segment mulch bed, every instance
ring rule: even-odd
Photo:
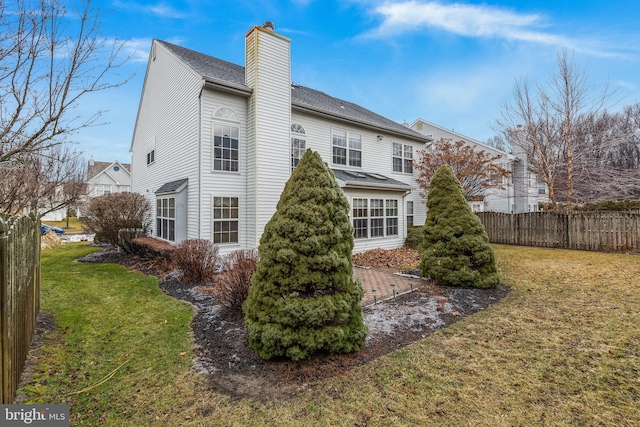
[[[500,300],[509,293],[509,288],[502,285],[490,290],[451,288],[428,284],[412,293],[399,296],[394,300],[363,309],[365,321],[370,330],[365,347],[357,353],[337,355],[318,355],[309,360],[298,362],[283,360],[263,361],[248,345],[242,317],[230,315],[216,301],[213,295],[200,287],[180,282],[176,273],[165,270],[162,265],[109,250],[87,256],[80,261],[117,263],[141,272],[157,276],[162,290],[168,295],[188,302],[195,307],[196,313],[191,323],[196,347],[195,368],[208,376],[210,386],[213,390],[237,398],[249,397],[258,400],[268,400],[287,397],[324,379],[345,374],[352,368],[363,364],[424,338],[438,329],[443,328]],[[390,269],[391,262],[385,259],[380,262]],[[370,254],[368,263],[372,264],[375,257]],[[362,265],[364,257],[357,264]]]

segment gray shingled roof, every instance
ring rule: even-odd
[[[92,166],[90,161],[87,170],[87,180],[91,180],[110,166],[116,162],[104,162],[94,161]],[[130,164],[126,164],[117,162],[128,171],[131,172],[131,168]]]
[[[157,194],[174,192],[180,188],[180,187],[188,181],[188,177],[184,179],[178,180],[166,183],[161,186],[155,193]]]
[[[293,104],[341,118],[383,128],[393,132],[397,132],[411,137],[427,141],[427,137],[409,128],[353,103],[342,100],[313,89],[292,83],[291,99]],[[245,68],[241,66],[188,49],[165,41],[156,40],[172,52],[197,72],[205,78],[245,86]]]
[[[332,169],[337,180],[344,182],[346,187],[353,186],[359,186],[385,189],[408,190],[414,189],[410,185],[395,179],[376,173],[360,171],[349,171],[338,169]]]

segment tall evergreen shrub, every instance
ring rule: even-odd
[[[424,237],[420,250],[422,275],[429,276],[440,284],[463,287],[492,288],[499,283],[493,250],[488,241],[488,237],[480,220],[472,211],[465,199],[463,189],[449,166],[443,165],[432,178],[427,201],[427,219],[423,229]]]
[[[368,330],[364,324],[360,302],[364,292],[361,284],[352,280],[353,229],[349,220],[349,205],[332,172],[315,151],[307,150],[286,185],[277,206],[277,210],[266,226],[259,245],[259,260],[256,272],[252,278],[248,297],[243,307],[250,346],[263,358],[285,357],[295,360],[305,359],[318,352],[345,353],[360,349],[364,344]]]

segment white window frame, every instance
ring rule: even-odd
[[[332,160],[332,164],[341,166],[357,168],[362,168],[362,134],[345,130],[340,128],[332,128],[331,143],[332,149],[331,154]],[[344,151],[336,157],[336,150]],[[341,161],[336,161],[337,158],[340,159],[344,158],[344,163]]]
[[[306,133],[304,129],[300,124],[295,123],[291,125],[291,171],[293,171],[298,164],[300,160],[304,154],[306,149]]]
[[[238,244],[240,240],[239,219],[240,206],[238,197],[224,196],[214,196],[212,202],[212,239],[213,243],[219,245],[234,244]]]
[[[161,239],[173,242],[175,242],[176,212],[176,197],[156,197],[156,236]]]
[[[404,144],[396,142],[392,142],[392,168],[393,172],[400,173],[413,174],[413,146],[409,144]],[[399,161],[399,168],[398,166],[396,161]]]
[[[112,193],[112,185],[110,184],[95,184],[94,195],[99,196]]]
[[[354,228],[354,239],[382,238],[395,236],[399,236],[399,199],[392,199],[356,197],[351,199],[351,208],[352,224]]]
[[[414,226],[414,201],[406,201],[405,215],[406,217],[406,225],[407,227]]]
[[[120,192],[131,192],[131,186],[129,185],[120,185],[119,188]]]
[[[155,164],[155,150],[156,146],[155,137],[152,137],[147,141],[146,146],[146,162],[147,166],[151,166],[151,165]]]
[[[220,107],[214,112],[211,133],[211,154],[212,158],[211,163],[211,170],[215,172],[232,173],[240,173],[240,148],[241,144],[240,123],[237,115],[232,109],[225,107]],[[220,138],[219,142],[216,138]]]

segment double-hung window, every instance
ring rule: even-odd
[[[332,160],[334,165],[342,165],[356,167],[362,167],[362,137],[360,134],[339,129],[333,129],[332,134]]]
[[[293,171],[298,164],[304,153],[306,149],[306,137],[304,128],[298,124],[291,124],[291,170]]]
[[[394,172],[409,173],[413,173],[413,147],[410,145],[405,145],[398,143],[393,143],[393,151],[392,155],[393,169]]]
[[[95,187],[95,195],[100,196],[107,194],[110,194],[112,191],[112,185],[110,184],[96,184]]]
[[[368,214],[367,210],[368,200],[366,199],[353,199],[352,204],[353,204],[352,209],[354,232],[354,238],[368,238]]]
[[[214,114],[214,120],[220,120],[213,123],[213,171],[222,171],[239,172],[239,133],[238,116],[230,108],[222,107],[217,110]],[[224,123],[226,122],[235,122],[233,123]]]
[[[386,235],[398,235],[398,200],[394,199],[386,199]]]
[[[158,198],[156,202],[156,234],[159,238],[170,241],[175,241],[175,220],[176,216],[175,203],[175,197],[168,197],[166,198]]]
[[[412,201],[407,201],[406,204],[406,223],[407,227],[410,227],[414,225],[414,202]]]
[[[398,199],[376,199],[354,198],[352,201],[352,216],[354,231],[354,238],[360,239],[365,238],[373,238],[398,235]]]
[[[213,197],[213,242],[217,244],[224,243],[238,243],[238,237],[239,209],[237,197]]]

